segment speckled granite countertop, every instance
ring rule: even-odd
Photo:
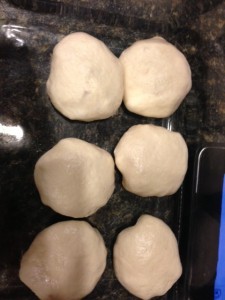
[[[191,158],[193,149],[204,142],[214,142],[225,143],[225,1],[195,1],[167,0],[153,1],[143,0],[139,1],[103,0],[95,1],[87,0],[79,1],[65,0],[63,5],[55,1],[1,0],[0,5],[0,126],[10,126],[19,128],[20,136],[0,134],[0,237],[1,241],[0,254],[0,299],[18,299],[31,300],[36,298],[18,279],[17,275],[21,256],[37,233],[50,224],[66,219],[42,205],[33,181],[33,170],[36,159],[63,137],[77,137],[96,144],[112,153],[115,146],[122,135],[130,126],[140,123],[152,123],[166,126],[170,125],[184,135],[189,146]],[[193,78],[193,88],[177,112],[170,119],[160,120],[141,117],[130,113],[122,106],[114,117],[106,120],[87,123],[69,121],[55,111],[49,101],[45,91],[45,83],[48,76],[51,53],[54,46],[64,35],[74,31],[85,31],[103,40],[117,56],[129,45],[136,40],[160,34],[173,43],[186,55],[191,66]],[[116,189],[108,204],[87,220],[99,229],[105,239],[109,254],[107,268],[97,287],[86,299],[137,299],[125,291],[116,280],[112,268],[112,247],[119,230],[133,224],[142,213],[150,213],[163,219],[171,226],[179,240],[182,233],[182,222],[180,218],[182,208],[182,194],[181,190],[174,197],[142,199],[127,192],[121,187],[121,176],[117,173]],[[181,282],[162,299],[180,300],[182,296],[182,279]]]

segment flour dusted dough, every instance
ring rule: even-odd
[[[192,83],[191,76],[191,71],[188,62],[183,54],[171,44],[161,37],[154,37],[154,38],[138,41],[124,51],[120,56],[120,60],[124,68],[125,78],[125,89],[124,102],[128,110],[144,116],[160,118],[170,116],[178,107],[191,88]]]
[[[106,204],[113,192],[114,188],[114,162],[112,156],[106,151],[94,145],[79,139],[73,138],[67,138],[62,140],[40,158],[36,164],[34,174],[35,182],[40,194],[42,202],[57,212],[67,216],[78,218],[89,216],[95,212],[101,207]]]
[[[77,300],[82,298],[88,294],[93,290],[100,278],[106,266],[106,256],[107,254],[104,242],[99,232],[86,222],[82,221],[67,221],[60,222],[51,226],[39,233],[32,243],[27,252],[23,255],[19,275],[20,279],[42,300],[56,299],[59,300]]]
[[[176,239],[170,228],[161,220],[152,216],[146,215],[142,215],[138,220],[135,226],[127,228],[119,234],[115,244],[113,253],[114,259],[114,267],[116,275],[121,284],[131,293],[140,298],[145,300],[150,299],[156,296],[160,296],[166,293],[178,279],[182,272],[182,267],[180,261],[177,243]]]
[[[89,121],[108,118],[116,112],[122,101],[123,93],[123,70],[120,62],[106,46],[103,42],[85,33],[78,32],[69,35],[62,39],[54,48],[51,65],[51,69],[47,84],[47,91],[52,103],[62,114],[70,119],[75,120]]]
[[[176,192],[180,186],[184,178],[187,168],[188,153],[185,141],[179,133],[173,132],[161,127],[153,125],[135,125],[130,128],[122,137],[114,151],[116,164],[123,176],[123,186],[129,191],[133,193],[144,197],[149,196],[161,196],[170,195]]]

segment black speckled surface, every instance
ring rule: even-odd
[[[225,142],[225,16],[225,1],[194,1],[168,0],[152,1],[140,0],[138,5],[134,6],[134,1],[105,0],[99,1],[65,1],[62,5],[55,1],[1,0],[0,5],[0,116],[0,199],[0,300],[13,299],[33,300],[37,299],[18,279],[19,262],[22,255],[38,232],[49,225],[66,218],[57,214],[50,209],[41,204],[33,179],[33,169],[38,158],[62,138],[67,137],[77,137],[100,146],[112,153],[115,146],[122,135],[130,126],[140,123],[152,123],[165,126],[171,126],[183,134],[189,146],[191,159],[198,144],[206,142]],[[58,113],[52,106],[45,92],[45,84],[49,70],[51,53],[54,46],[63,36],[74,31],[85,31],[103,40],[117,56],[129,45],[136,40],[160,34],[173,43],[186,55],[190,63],[193,75],[193,88],[175,115],[166,120],[146,118],[131,114],[122,106],[115,116],[106,120],[87,123],[69,121]],[[117,171],[116,178],[116,189],[108,204],[87,220],[97,227],[102,234],[108,249],[108,262],[106,271],[96,288],[86,299],[115,299],[119,300],[136,298],[123,289],[114,276],[112,266],[112,246],[119,231],[135,222],[142,213],[152,214],[166,221],[171,227],[179,239],[183,240],[183,224],[180,219],[182,211],[184,216],[189,213],[183,210],[189,204],[183,206],[183,202],[188,202],[189,183],[184,186],[185,198],[180,190],[174,197],[142,199],[127,192],[121,187],[121,177]],[[165,296],[159,299],[185,300],[183,289],[183,279]],[[5,134],[5,127],[13,126],[23,132],[23,137]],[[183,264],[185,269],[185,242],[183,247]]]

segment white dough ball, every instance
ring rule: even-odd
[[[52,103],[58,111],[70,119],[75,120],[90,121],[107,118],[115,114],[122,101],[124,85],[123,82],[123,71],[122,66],[118,58],[107,48],[105,44],[96,38],[86,33],[78,32],[69,35],[62,39],[54,48],[51,65],[51,69],[47,84],[47,91]]]
[[[122,174],[123,176],[123,184],[124,188],[133,193],[143,197],[152,196],[157,196],[159,197],[174,194],[178,189],[182,183],[187,170],[188,154],[186,143],[180,134],[176,132],[172,132],[162,127],[148,124],[146,125],[136,125],[131,127],[121,138],[114,151],[116,165]]]
[[[39,299],[44,300],[54,299],[61,300],[76,300],[81,299],[91,292],[95,287],[105,269],[107,252],[102,238],[99,232],[86,222],[82,221],[67,221],[60,222],[49,227],[38,234],[22,258],[19,276],[22,281],[36,294]]]
[[[138,220],[135,226],[130,227],[122,231],[118,236],[115,244],[113,253],[114,261],[114,268],[116,276],[122,285],[132,294],[142,299],[147,300],[157,296],[164,295],[180,277],[182,272],[182,268],[179,256],[177,241],[172,231],[164,222],[159,219],[149,215],[142,215]]]
[[[96,212],[101,207],[105,205],[113,193],[115,177],[114,162],[112,156],[106,151],[94,145],[79,139],[72,138],[63,139],[47,152],[37,161],[34,172],[34,179],[42,201],[45,205],[49,206],[54,210],[60,214],[77,218],[86,217]]]
[[[154,37],[154,38],[138,41],[125,50],[120,56],[120,60],[124,68],[125,84],[124,102],[127,109],[134,113],[149,117],[163,118],[171,115],[176,110],[191,88],[192,83],[191,76],[191,71],[188,63],[184,55],[174,46],[161,37]]]

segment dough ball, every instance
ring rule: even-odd
[[[44,300],[77,300],[82,298],[91,292],[95,287],[105,269],[107,252],[102,238],[99,232],[86,222],[82,221],[67,221],[60,222],[49,227],[38,234],[32,243],[27,252],[23,255],[19,275],[20,279],[36,294],[39,299]]]
[[[124,51],[120,56],[120,60],[124,68],[125,76],[125,90],[124,101],[126,108],[132,112],[145,116],[150,117],[162,118],[169,116],[176,110],[191,88],[192,83],[191,76],[191,71],[188,63],[184,55],[176,48],[161,37],[155,37],[150,39],[138,41]]]
[[[155,125],[135,125],[130,128],[122,137],[114,151],[116,164],[123,176],[123,184],[124,188],[133,193],[143,197],[152,196],[157,196],[159,197],[174,194],[181,185],[187,170],[188,152],[186,144],[184,140],[180,134]]]
[[[60,214],[77,218],[86,217],[96,212],[101,207],[105,205],[113,193],[114,187],[114,162],[112,156],[106,151],[94,145],[79,139],[73,138],[67,138],[62,140],[46,153],[37,161],[34,172],[34,179],[42,201],[45,205],[49,206],[54,210]]]
[[[123,93],[123,72],[121,63],[107,47],[103,42],[85,33],[78,32],[69,35],[62,39],[54,48],[51,65],[51,69],[47,84],[47,91],[52,103],[59,112],[70,119],[75,120],[90,121],[107,118],[115,114],[122,101]]]
[[[146,215],[142,215],[138,220],[135,226],[130,227],[124,230],[119,234],[115,244],[113,253],[114,259],[114,268],[116,276],[120,282],[129,292],[138,297],[146,300],[158,296],[164,295],[180,277],[182,272],[182,267],[180,261],[177,242],[173,233],[169,227],[161,220],[152,216]]]

